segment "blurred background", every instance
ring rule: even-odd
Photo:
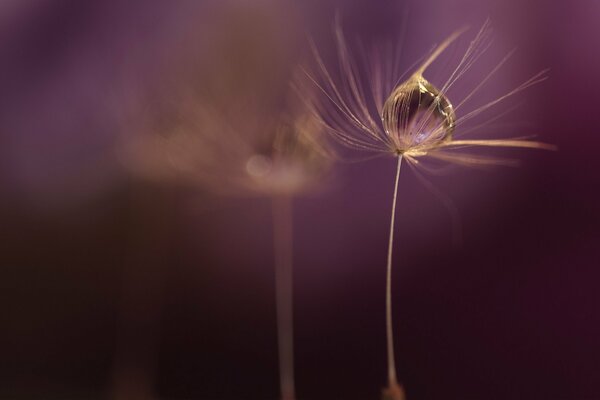
[[[485,137],[537,134],[537,139],[559,145],[559,152],[503,151],[493,153],[521,159],[520,168],[452,169],[440,176],[428,176],[435,188],[451,198],[460,215],[462,241],[453,245],[451,216],[447,209],[406,167],[401,175],[395,252],[394,297],[398,375],[411,399],[600,399],[600,291],[600,163],[596,90],[600,89],[599,2],[583,0],[569,3],[534,0],[371,1],[357,0],[155,1],[3,0],[0,4],[0,206],[2,234],[0,257],[0,399],[276,399],[278,388],[270,200],[255,196],[219,196],[199,185],[179,179],[144,147],[157,118],[178,103],[173,88],[225,69],[248,85],[239,88],[275,103],[292,67],[308,57],[306,36],[312,37],[328,60],[333,52],[332,23],[338,11],[349,39],[394,41],[405,31],[402,64],[406,69],[454,30],[468,24],[471,29],[454,51],[459,56],[478,27],[489,17],[495,31],[495,43],[471,76],[482,77],[514,46],[519,50],[482,97],[504,94],[542,69],[550,68],[548,80],[525,91],[500,110],[520,105]],[[320,189],[295,201],[295,301],[297,390],[300,399],[377,399],[385,382],[384,289],[386,247],[395,160],[382,158],[366,162],[341,162]]]

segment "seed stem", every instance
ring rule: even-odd
[[[276,306],[280,381],[281,400],[295,400],[294,365],[293,336],[293,285],[292,260],[293,256],[292,239],[292,197],[282,195],[273,198],[273,233],[275,264]]]
[[[392,273],[392,257],[393,247],[394,225],[396,209],[398,186],[402,159],[402,155],[398,155],[397,169],[395,179],[390,226],[387,262],[386,291],[386,324],[387,346],[388,376],[388,380],[389,388],[392,389],[398,386],[395,363],[393,336],[392,313],[391,279]]]

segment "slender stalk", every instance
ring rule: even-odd
[[[116,326],[115,346],[110,392],[106,397],[113,400],[158,399],[156,391],[156,380],[158,360],[158,346],[160,339],[160,323],[164,299],[164,262],[165,245],[170,229],[173,215],[168,212],[174,208],[171,199],[163,189],[133,181],[130,185],[129,198],[130,218],[127,222],[129,228],[127,244],[127,252],[122,270],[122,277]]]
[[[395,363],[393,336],[392,313],[391,279],[392,273],[392,257],[393,247],[394,225],[397,199],[398,185],[402,159],[402,155],[398,155],[397,169],[395,179],[391,217],[388,249],[387,264],[386,289],[386,324],[387,346],[388,374],[388,382],[390,390],[398,386]]]
[[[288,196],[278,196],[273,199],[273,233],[275,260],[276,303],[279,361],[281,400],[295,400],[294,365],[293,338],[293,306],[292,239],[292,199]]]

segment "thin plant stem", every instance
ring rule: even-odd
[[[273,238],[274,244],[277,326],[281,400],[295,400],[294,363],[293,338],[293,283],[292,260],[293,256],[292,237],[293,226],[292,209],[292,197],[283,195],[273,198]]]
[[[402,159],[402,155],[399,155],[398,158],[393,197],[389,237],[387,263],[386,288],[386,325],[387,347],[388,375],[388,382],[390,389],[398,386],[396,371],[394,352],[393,334],[392,313],[391,279],[392,275],[392,259],[393,247],[394,225],[396,209],[398,186]]]
[[[127,246],[128,250],[124,261],[117,319],[114,355],[110,393],[107,397],[113,400],[148,399],[158,399],[156,392],[156,379],[158,359],[158,346],[160,339],[160,324],[163,305],[165,264],[161,262],[167,249],[165,245],[174,216],[168,212],[173,209],[172,199],[165,191],[153,185],[147,185],[135,181],[130,183],[129,199],[130,215]]]

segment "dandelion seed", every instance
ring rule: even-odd
[[[327,172],[331,163],[331,158],[320,136],[321,129],[312,116],[290,105],[287,112],[283,112],[273,120],[267,117],[263,123],[251,123],[253,111],[248,109],[234,120],[224,113],[213,110],[198,119],[185,120],[187,127],[176,128],[165,142],[165,151],[179,172],[190,180],[222,194],[256,195],[271,198],[273,211],[273,232],[275,265],[276,299],[279,353],[281,400],[295,400],[293,342],[292,283],[293,238],[292,204],[294,198],[313,189]]]
[[[255,5],[234,9],[234,17],[221,18],[234,23],[219,27],[224,31],[211,32],[211,47],[199,61],[193,55],[180,63],[182,72],[172,73],[176,82],[168,87],[164,109],[148,117],[147,129],[156,132],[151,138],[153,152],[137,151],[151,156],[152,161],[140,163],[150,165],[152,173],[170,177],[191,186],[203,188],[218,195],[257,196],[269,199],[272,203],[273,238],[280,386],[281,400],[295,400],[293,339],[292,286],[293,202],[295,198],[316,188],[326,175],[331,163],[330,154],[323,140],[322,127],[298,97],[299,88],[293,88],[294,71],[289,59],[288,43],[282,38],[291,32],[288,25],[283,36],[281,28],[273,25],[280,20],[270,18],[270,8],[261,13]]]
[[[317,75],[305,71],[308,78],[320,91],[323,96],[320,102],[309,101],[311,109],[322,125],[324,130],[344,145],[360,150],[389,154],[397,159],[391,214],[386,272],[386,324],[388,375],[388,385],[384,392],[384,399],[401,400],[405,398],[403,390],[397,379],[394,350],[391,295],[391,282],[394,226],[400,170],[404,159],[412,166],[420,166],[423,158],[435,159],[468,166],[497,165],[511,165],[513,161],[455,151],[476,146],[497,147],[515,147],[552,150],[556,147],[544,143],[517,138],[492,140],[474,139],[459,139],[461,126],[472,119],[528,87],[545,79],[545,71],[534,76],[513,90],[466,113],[462,112],[462,107],[470,101],[510,57],[511,52],[454,107],[447,95],[454,85],[472,66],[490,46],[491,29],[489,21],[486,21],[445,83],[438,88],[423,76],[428,68],[465,30],[457,31],[444,40],[407,79],[401,82],[394,62],[390,64],[378,57],[370,57],[373,62],[362,72],[351,56],[338,19],[335,26],[335,31],[340,69],[340,77],[336,79],[327,67],[313,43]],[[364,75],[368,75],[370,93],[364,89]],[[397,58],[390,54],[389,61]]]
[[[221,192],[254,194],[271,198],[273,209],[273,233],[275,260],[276,299],[279,351],[281,400],[295,400],[294,366],[293,357],[292,268],[293,253],[292,248],[292,202],[295,197],[310,190],[319,182],[330,166],[330,158],[319,137],[319,127],[310,116],[300,114],[291,116],[282,115],[278,121],[266,125],[264,129],[234,132],[229,129],[230,124],[212,115],[210,124],[204,125],[201,129],[224,136],[218,140],[213,141],[204,137],[202,131],[181,133],[187,140],[175,140],[179,143],[170,157],[174,160],[188,160],[188,166],[180,171]],[[200,135],[195,140],[191,139],[194,135]]]

